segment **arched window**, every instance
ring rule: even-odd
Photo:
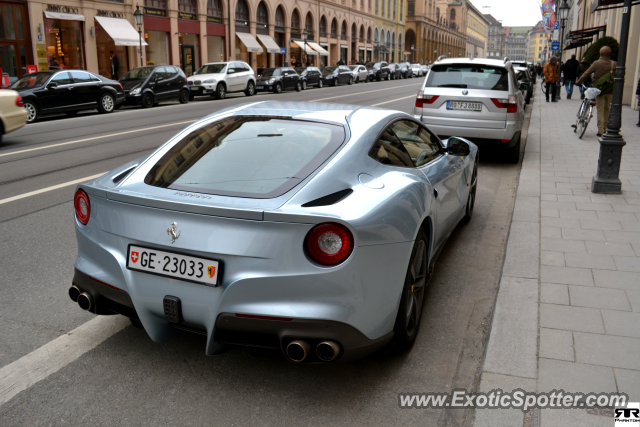
[[[299,32],[300,30],[300,16],[297,10],[294,10],[292,15],[291,22],[291,31],[294,32]]]
[[[347,28],[346,21],[343,21],[341,28],[341,39],[343,40],[347,40]]]
[[[320,37],[326,37],[327,28],[326,20],[325,16],[322,16],[320,21],[319,26]]]
[[[360,28],[359,35],[359,41],[362,42],[364,41],[364,27],[363,24]]]
[[[236,20],[245,21],[249,21],[249,14],[248,7],[245,1],[246,0],[238,0],[236,7]]]
[[[197,12],[196,1],[194,0],[180,0],[178,1],[179,11],[182,12],[196,14]]]
[[[262,26],[263,25],[268,26],[269,23],[268,18],[268,12],[264,2],[261,1],[258,6],[257,11],[257,20],[256,22]]]
[[[378,29],[376,28],[374,32],[374,43],[378,43],[379,38],[378,35]]]
[[[390,31],[387,31],[386,41],[386,45],[389,46],[391,45],[391,40]]]
[[[398,43],[399,49],[401,52],[402,48],[402,36],[400,33],[398,36]]]
[[[281,6],[278,6],[276,10],[275,21],[275,26],[278,27],[284,27],[285,25],[284,12]]]
[[[207,3],[207,13],[209,16],[222,18],[223,16],[223,12],[222,5],[220,0],[208,0]]]
[[[336,38],[337,36],[337,22],[335,18],[332,20],[331,27],[331,36],[332,38]]]
[[[450,16],[450,21],[455,21],[456,16],[456,12],[455,9],[451,9]]]
[[[352,25],[351,32],[351,41],[354,42],[355,42],[357,37],[356,36],[356,31],[357,31],[355,23]]]
[[[371,28],[369,27],[367,31],[367,43],[371,43]]]
[[[305,29],[306,29],[308,33],[313,33],[313,18],[310,12],[308,12],[306,16],[305,23]]]
[[[436,21],[439,21],[440,19],[440,9],[438,8],[436,8]]]

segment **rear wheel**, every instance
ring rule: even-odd
[[[98,111],[101,113],[112,113],[115,107],[115,100],[114,96],[109,93],[105,93],[101,95],[98,105]]]
[[[244,92],[246,96],[253,96],[255,93],[255,84],[251,81],[249,81],[246,89]]]
[[[307,84],[306,80],[302,82],[302,90],[306,90],[307,88]]]
[[[214,97],[219,100],[222,99],[224,99],[226,96],[226,89],[224,85],[220,83],[216,88],[216,90],[214,93]]]
[[[478,158],[476,154],[476,158],[472,175],[471,181],[467,203],[465,209],[465,215],[462,222],[467,223],[471,220],[473,213],[474,206],[475,202],[477,185],[477,172]]]
[[[353,84],[353,77],[350,77],[349,80],[348,84],[351,85]]]
[[[154,106],[154,98],[152,94],[150,93],[146,93],[143,97],[141,103],[143,108],[150,108]]]
[[[181,104],[185,104],[189,102],[190,98],[190,91],[185,89],[181,91],[179,101]]]
[[[521,141],[521,137],[518,137],[518,139],[514,147],[510,148],[507,153],[507,161],[510,163],[518,163],[519,161],[520,153]]]
[[[323,86],[323,81],[321,78],[318,82],[318,88],[322,88]]]

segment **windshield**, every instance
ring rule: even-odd
[[[329,75],[334,73],[334,71],[338,68],[334,67],[325,67],[322,72],[323,75]]]
[[[373,66],[374,69],[380,69],[382,65],[382,63],[375,63]]]
[[[264,117],[248,117],[234,116],[204,126],[194,131],[172,147],[151,169],[145,178],[145,183],[153,186],[200,193],[253,198],[271,198],[280,196],[301,182],[333,154],[344,141],[345,135],[341,126],[322,123]]]
[[[347,67],[349,68],[349,69],[353,71],[354,70],[359,67],[356,65],[351,65]]]
[[[302,67],[297,67],[293,69],[297,72],[297,73],[301,75],[307,71],[307,69]]]
[[[280,76],[281,74],[281,70],[279,69],[269,68],[265,68],[267,69],[263,69],[261,73],[261,76],[265,77],[276,76]]]
[[[34,87],[38,87],[44,85],[49,78],[53,74],[49,73],[33,73],[22,78],[13,83],[10,87],[12,89],[16,89]]]
[[[222,63],[220,64],[207,64],[203,66],[194,73],[195,75],[200,74],[216,74],[225,73],[227,64]]]
[[[506,69],[501,67],[494,67],[489,65],[457,64],[436,65],[431,68],[425,87],[439,87],[462,88],[478,89],[502,91],[508,91],[508,73]]]
[[[154,67],[140,67],[142,68],[137,68],[130,71],[123,76],[119,81],[133,81],[146,80],[150,76],[154,69]]]

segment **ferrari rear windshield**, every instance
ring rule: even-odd
[[[479,64],[441,64],[443,65],[433,65],[426,83],[426,87],[455,88],[478,89],[485,90],[508,91],[508,72],[505,68]]]
[[[287,192],[306,178],[333,154],[345,140],[344,128],[338,125],[282,118],[234,116],[204,126],[194,131],[173,146],[151,169],[145,178],[145,183],[153,186],[191,192],[247,198],[275,198]]]

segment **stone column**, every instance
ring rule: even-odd
[[[208,53],[208,49],[207,26],[207,14],[198,14],[199,19],[200,23],[200,64],[201,66],[209,62]]]
[[[255,71],[253,72],[257,72],[257,53],[253,52],[248,52],[249,59],[249,63],[250,67]],[[253,21],[249,21],[250,29],[250,33],[255,39],[257,35],[256,28],[256,24],[255,17]]]
[[[167,5],[167,13],[170,20],[170,31],[169,38],[170,36],[171,60],[171,64],[180,66],[181,62],[181,55],[179,38],[178,21],[178,0],[168,0]]]

